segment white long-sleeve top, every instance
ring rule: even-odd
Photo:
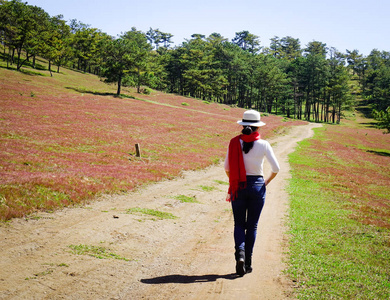
[[[275,156],[272,148],[268,141],[260,139],[255,141],[252,149],[246,154],[243,151],[243,158],[245,166],[246,175],[259,175],[264,176],[263,171],[264,157],[270,163],[272,172],[274,173],[278,173],[280,169],[279,164]],[[229,148],[226,155],[224,167],[226,171],[230,171],[229,161],[228,157],[229,153]],[[243,146],[243,142],[240,138],[241,147]]]

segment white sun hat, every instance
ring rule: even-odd
[[[247,110],[249,111],[245,111],[243,115],[243,119],[236,122],[240,125],[247,126],[249,126],[260,127],[266,125],[264,122],[260,121],[260,114],[258,111],[252,110]]]

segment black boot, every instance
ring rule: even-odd
[[[242,276],[244,276],[246,272],[245,265],[245,251],[241,250],[237,252],[236,253],[236,271],[237,275]]]
[[[251,257],[246,257],[245,261],[245,265],[246,273],[251,273],[253,269],[252,268],[251,266],[252,262]]]

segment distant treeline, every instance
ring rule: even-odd
[[[288,36],[283,38],[275,37],[271,39],[270,47],[261,47],[259,37],[247,31],[237,32],[231,42],[216,32],[207,37],[200,34],[194,34],[180,45],[172,47],[172,35],[153,28],[145,33],[133,28],[117,37],[113,37],[99,30],[76,20],[64,21],[61,15],[52,17],[41,8],[29,5],[19,0],[0,0],[0,40],[4,48],[3,58],[7,61],[7,68],[15,64],[17,71],[25,64],[36,67],[35,58],[39,56],[48,60],[50,73],[54,64],[58,73],[63,66],[99,75],[107,81],[117,83],[119,95],[123,86],[147,86],[151,88],[210,101],[247,108],[251,107],[259,110],[311,121],[338,122],[342,111],[354,106],[355,95],[360,94],[375,111],[378,118],[388,119],[390,100],[390,53],[375,49],[366,57],[360,54],[358,50],[347,50],[343,53],[318,41],[312,41],[302,49],[299,39]]]

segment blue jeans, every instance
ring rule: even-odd
[[[266,188],[264,182],[264,178],[261,176],[247,176],[247,186],[245,189],[239,190],[236,198],[231,202],[233,211],[234,221],[234,237],[236,253],[236,259],[238,251],[245,251],[246,260],[251,260],[253,249],[256,237],[258,223],[262,209],[264,205],[266,193]]]

